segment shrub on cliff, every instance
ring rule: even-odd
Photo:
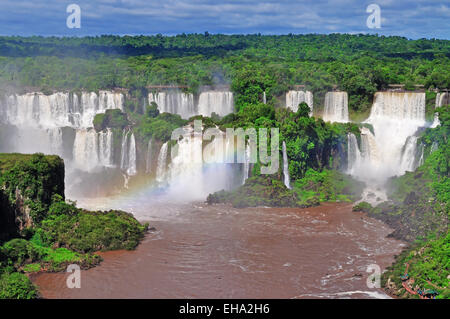
[[[267,206],[280,207],[287,206],[296,207],[297,198],[294,192],[285,187],[285,185],[280,180],[273,179],[268,176],[255,176],[248,179],[244,185],[230,192],[223,191],[217,192],[208,196],[207,201],[209,204],[220,203],[230,203],[235,207],[244,207]]]
[[[44,244],[51,246],[65,247],[72,250],[83,253],[101,250],[128,249],[132,249],[136,247],[144,235],[147,225],[142,225],[130,214],[121,211],[113,210],[106,212],[97,211],[93,212],[78,209],[71,203],[56,202],[51,205],[51,214],[42,222],[38,231]]]
[[[5,273],[0,276],[0,299],[32,299],[38,297],[38,292],[36,288],[33,284],[28,277],[23,274],[19,273]]]
[[[0,154],[0,185],[3,195],[0,196],[0,207],[2,207],[2,211],[0,211],[0,223],[6,225],[10,225],[10,219],[13,219],[18,231],[24,233],[26,229],[38,224],[46,217],[53,195],[57,194],[64,199],[64,162],[59,156],[45,156],[42,154],[24,155],[20,154]],[[0,226],[1,233],[11,233],[11,229],[4,229]]]
[[[129,125],[129,122],[127,118],[127,114],[118,109],[107,109],[104,114],[99,114],[95,115],[93,122],[94,128],[98,131],[104,130],[107,128],[115,128],[122,129]]]
[[[352,210],[357,212],[359,211],[363,212],[368,213],[371,211],[372,207],[370,203],[366,202],[363,201],[353,206]]]

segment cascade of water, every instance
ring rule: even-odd
[[[445,105],[450,104],[450,94],[447,92],[443,93],[437,93],[435,103],[435,108],[441,107],[441,106]],[[438,113],[435,113],[434,116],[434,120],[431,126],[431,128],[434,128],[441,124],[440,123],[438,115]]]
[[[313,96],[312,92],[308,91],[291,91],[293,90],[286,92],[286,107],[292,109],[296,113],[298,109],[298,105],[303,102],[307,103],[311,110],[310,115],[312,115],[313,111]]]
[[[136,161],[136,146],[134,133],[129,130],[124,130],[122,138],[121,147],[121,162],[120,166],[121,170],[125,172],[128,176],[132,176],[137,174]]]
[[[243,172],[242,185],[244,185],[246,181],[249,177],[250,165],[251,154],[251,150],[250,143],[248,143],[246,144],[245,153],[245,161],[243,164]]]
[[[335,92],[327,92],[325,96],[325,102],[324,109],[323,120],[329,122],[349,122],[348,107],[348,96],[347,92],[337,91]]]
[[[157,182],[161,183],[165,181],[166,175],[167,158],[168,148],[168,142],[165,142],[162,146],[159,153],[157,163],[156,178]]]
[[[409,136],[407,139],[403,148],[402,155],[400,161],[400,170],[403,171],[413,171],[416,167],[415,168],[416,159],[417,139],[419,139],[415,136]]]
[[[220,116],[224,116],[234,111],[234,106],[233,93],[228,91],[206,91],[201,93],[199,97],[198,108],[198,114],[205,116],[211,116],[213,112]]]
[[[420,93],[376,92],[374,102],[368,122],[373,126],[375,133],[375,141],[379,154],[380,165],[373,171],[374,175],[384,179],[390,176],[404,174],[404,168],[400,164],[400,159],[402,155],[402,150],[406,142],[408,137],[414,135],[418,128],[425,125],[425,93]]]
[[[99,165],[99,157],[98,137],[96,131],[93,129],[81,129],[76,131],[75,139],[73,149],[73,160],[76,167],[82,170],[90,171]]]
[[[367,128],[361,128],[361,165],[351,167],[351,174],[365,182],[367,187],[363,195],[365,199],[375,204],[387,198],[383,190],[384,184],[389,177],[402,174],[407,170],[414,169],[416,165],[417,139],[414,135],[418,128],[425,125],[425,93],[376,92],[368,122],[373,126],[374,134]]]
[[[152,140],[150,137],[148,144],[146,158],[146,174],[151,173],[152,161]]]
[[[197,114],[195,108],[193,94],[189,93],[184,93],[176,91],[166,92],[149,93],[148,98],[149,103],[155,102],[158,106],[158,110],[163,113],[179,114],[182,118],[187,119]]]
[[[4,117],[3,122],[14,125],[22,126],[50,128],[55,127],[62,127],[87,128],[93,126],[93,119],[96,114],[103,113],[108,109],[123,109],[123,94],[109,91],[99,91],[100,99],[95,92],[82,92],[80,100],[77,94],[73,94],[66,92],[58,92],[50,95],[46,95],[42,93],[28,93],[20,95],[16,94],[8,96],[5,100],[4,111],[3,109]]]
[[[56,128],[50,128],[46,130],[48,135],[49,139],[50,150],[52,154],[54,154],[62,156],[63,148],[63,144],[62,129],[58,127]]]
[[[114,166],[113,157],[113,134],[111,130],[107,129],[106,131],[102,131],[98,133],[99,145],[99,164],[106,167],[110,167]]]
[[[290,188],[290,183],[289,170],[287,153],[286,148],[286,144],[284,140],[282,144],[283,160],[283,167],[284,183],[287,188]]]
[[[129,157],[128,159],[129,154],[127,144],[128,146],[128,140],[129,130],[124,130],[122,135],[121,150],[121,158],[120,167],[122,171],[126,171],[128,169],[129,163]]]
[[[347,169],[349,174],[354,174],[359,167],[361,163],[361,154],[358,145],[356,136],[352,133],[347,134],[347,157],[348,167]]]
[[[137,174],[136,161],[136,146],[135,137],[134,133],[132,133],[129,140],[128,151],[128,162],[129,164],[126,172],[129,176],[133,176]]]
[[[264,90],[263,95],[263,103],[266,104],[267,104],[266,92]]]

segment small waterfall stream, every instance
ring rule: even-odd
[[[286,93],[286,107],[292,109],[295,113],[298,109],[298,105],[303,102],[307,103],[311,110],[310,115],[312,115],[313,111],[313,96],[312,92],[308,91],[295,91],[291,90]]]
[[[283,167],[284,183],[286,187],[290,189],[290,183],[289,170],[287,153],[286,148],[286,144],[284,140],[282,144],[283,160]]]
[[[349,122],[348,105],[348,96],[347,92],[335,91],[337,92],[327,92],[325,96],[324,112],[323,116],[323,120],[327,122]]]

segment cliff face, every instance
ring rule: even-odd
[[[18,154],[0,154],[0,241],[6,240],[18,234],[25,234],[27,229],[39,223],[47,214],[48,208],[51,203],[53,195],[58,194],[64,198],[64,163],[62,159],[57,156],[45,156],[41,154],[26,155]]]

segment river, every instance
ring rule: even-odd
[[[100,253],[104,259],[100,266],[81,272],[81,288],[66,288],[67,273],[43,273],[32,276],[33,283],[37,284],[44,298],[389,298],[381,289],[367,287],[366,281],[369,274],[366,270],[369,264],[377,264],[383,269],[393,262],[393,256],[401,251],[404,244],[397,240],[386,237],[392,230],[382,223],[358,212],[352,212],[352,204],[328,203],[312,208],[253,208],[237,209],[227,205],[209,206],[203,203],[178,203],[161,201],[99,199],[78,201],[79,206],[89,208],[119,208],[132,212],[141,221],[149,221],[156,231],[149,232],[135,251],[113,251]]]

